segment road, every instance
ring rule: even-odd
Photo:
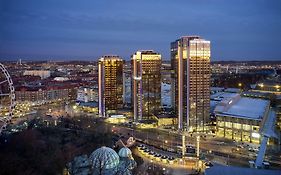
[[[234,151],[237,147],[236,143],[232,142],[224,142],[220,139],[209,137],[205,139],[204,138],[200,139],[200,151],[206,155],[206,157],[211,159],[218,156],[224,158],[225,164],[231,165],[248,166],[248,160],[255,160],[255,153],[248,151],[247,148],[239,148],[239,151]],[[141,140],[145,143],[154,146],[158,148],[162,148],[166,149],[171,148],[175,150],[182,144],[181,137],[179,134],[172,133],[156,130],[158,129],[134,129],[116,125],[111,128],[114,132],[122,134],[124,136],[132,136],[139,140]],[[274,155],[268,156],[268,160],[272,164],[281,166],[281,158],[279,153],[278,155]],[[195,145],[195,138],[187,137],[186,139],[188,145]]]

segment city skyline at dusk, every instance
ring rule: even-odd
[[[67,175],[247,175],[281,175],[281,35],[281,0],[239,0],[235,1],[213,0],[164,0],[144,1],[124,0],[120,1],[108,0],[99,1],[95,0],[0,0],[0,175],[46,174]]]
[[[280,1],[237,1],[233,2],[217,1],[210,3],[202,1],[144,1],[140,2],[128,1],[121,2],[111,1],[85,1],[81,2],[69,1],[40,1],[30,0],[26,1],[0,0],[1,8],[0,60],[14,59],[39,60],[43,59],[48,60],[95,60],[104,54],[117,54],[126,60],[130,59],[131,54],[136,50],[152,49],[162,54],[163,60],[170,60],[169,42],[184,35],[193,34],[203,36],[212,42],[212,60],[243,60],[277,60],[281,58],[281,51],[278,44],[281,40],[281,22]]]

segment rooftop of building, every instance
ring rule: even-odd
[[[270,101],[268,100],[254,98],[242,97],[239,95],[232,98],[226,99],[220,102],[215,108],[214,112],[223,116],[227,116],[241,118],[257,120],[261,120],[263,117],[268,107],[269,107]]]
[[[112,149],[108,147],[102,146],[104,147],[99,148],[92,153],[89,158],[91,161],[93,165],[93,167],[98,169],[101,168],[109,169],[117,167],[119,163],[119,157],[117,153]]]
[[[102,56],[99,60],[99,61],[110,60],[114,60],[123,61],[123,60],[120,56],[116,55],[106,55]]]
[[[211,92],[215,92],[224,91],[225,88],[223,87],[212,87],[210,88]]]
[[[173,114],[160,114],[156,116],[158,119],[169,118],[177,118],[177,116]]]
[[[269,98],[270,97],[270,93],[263,92],[251,91],[246,91],[242,93],[243,96],[247,96],[261,98]]]
[[[89,86],[88,86],[84,85],[86,86],[81,86],[78,88],[84,90],[85,88],[88,89],[98,89],[98,86],[97,85]]]
[[[137,121],[142,124],[152,124],[157,122],[157,120],[153,119],[145,119]]]
[[[159,54],[153,50],[139,50],[136,52],[141,52],[143,54]]]
[[[240,94],[235,93],[223,92],[217,92],[213,94],[211,94],[210,99],[216,101],[220,101],[227,98],[232,98]]]
[[[55,90],[64,89],[68,89],[76,87],[80,86],[79,85],[78,83],[64,82],[59,82],[59,83],[55,81],[47,81],[45,82],[36,84],[29,84],[17,86],[15,87],[16,91],[31,91],[48,90]]]
[[[224,90],[225,92],[236,93],[240,93],[241,91],[241,89],[237,88],[228,88]]]
[[[86,107],[92,107],[93,108],[98,107],[98,102],[92,101],[90,102],[78,102],[79,104],[79,106]]]

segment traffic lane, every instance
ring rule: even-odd
[[[119,127],[120,131],[121,132],[125,134],[127,133],[131,133],[131,135],[135,137],[143,140],[147,139],[148,143],[151,142],[157,143],[157,145],[162,144],[163,141],[159,142],[159,136],[162,136],[162,138],[166,138],[167,141],[168,139],[168,144],[163,143],[166,146],[177,145],[181,145],[181,136],[174,136],[174,134],[158,132],[149,132],[149,133],[145,130],[140,130],[130,129],[123,127]],[[210,141],[204,140],[200,143],[200,149],[204,151],[215,151],[215,154],[219,155],[223,155],[226,154],[225,157],[231,156],[235,156],[237,158],[241,158],[246,159],[243,161],[253,160],[257,157],[253,156],[250,156],[252,153],[246,149],[247,148],[242,149],[244,153],[237,153],[233,152],[233,148],[237,148],[235,144],[230,142],[229,145],[226,143],[223,145],[218,145],[213,143],[217,143],[213,140]],[[274,160],[270,159],[268,160],[274,163],[277,163],[281,164],[279,156],[274,158],[278,160]],[[188,137],[187,140],[193,145],[195,145],[195,139]]]

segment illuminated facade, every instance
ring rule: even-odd
[[[214,110],[216,117],[217,130],[216,135],[219,137],[223,137],[234,140],[247,142],[260,143],[260,134],[264,130],[265,124],[270,126],[269,117],[271,117],[270,106],[270,101],[262,99],[255,98],[241,97],[238,93],[232,97],[224,99],[216,106]]]
[[[172,105],[175,109],[175,111],[178,115],[178,126],[179,130],[185,130],[184,126],[187,126],[186,130],[193,131],[206,131],[207,129],[206,125],[209,119],[210,103],[210,42],[200,38],[199,36],[185,36],[171,43],[171,62],[173,83],[172,86]]]
[[[124,62],[123,59],[118,56],[110,55],[108,56],[104,56],[99,59],[98,71],[99,97],[99,116],[102,117],[106,117],[108,112],[113,111],[119,109],[123,107],[123,66]]]
[[[25,70],[23,74],[24,75],[39,76],[40,76],[41,79],[45,79],[51,76],[51,71],[47,70]]]
[[[93,101],[97,102],[98,100],[98,88],[96,87],[79,87],[79,89],[77,91],[77,96],[76,101],[83,102],[93,102]]]
[[[143,51],[138,51],[133,55],[131,59],[132,65],[132,100],[134,115],[134,120],[136,121],[144,119],[148,119],[159,112],[161,103],[161,55],[151,50],[145,50]]]

